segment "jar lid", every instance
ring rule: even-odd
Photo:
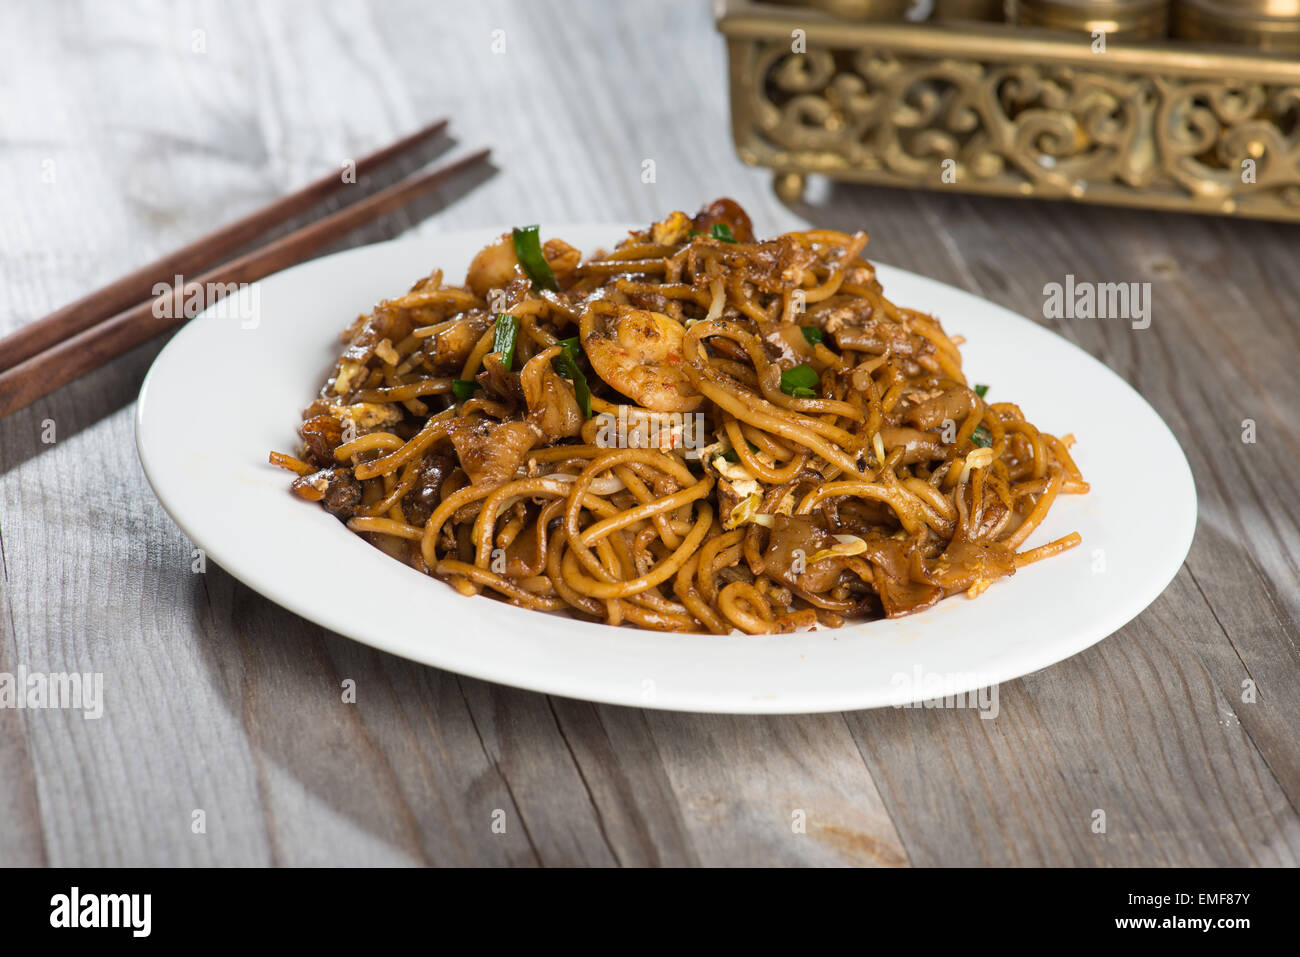
[[[1143,39],[1162,36],[1166,33],[1167,7],[1165,0],[1021,0],[1019,7],[1019,22],[1023,25],[1030,25],[1089,33],[1102,31],[1111,34],[1121,34]]]
[[[1279,12],[1288,7],[1300,8],[1300,0],[1176,0],[1173,17],[1173,35],[1178,38],[1197,41],[1248,45],[1267,52],[1300,52],[1300,15]]]

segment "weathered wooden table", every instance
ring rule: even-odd
[[[458,677],[380,654],[290,615],[214,567],[192,574],[189,544],[147,489],[133,446],[133,403],[156,343],[0,423],[0,671],[103,672],[106,713],[96,721],[68,711],[0,710],[0,864],[1093,864],[1294,865],[1300,856],[1299,496],[1300,236],[1295,227],[1068,205],[860,188],[831,188],[790,210],[773,198],[767,174],[741,166],[729,142],[723,46],[703,0],[658,4],[352,2],[320,6],[257,3],[93,4],[8,2],[0,40],[0,330],[10,330],[434,116],[452,115],[461,147],[491,144],[501,172],[422,223],[397,215],[355,241],[503,222],[637,221],[732,194],[768,233],[809,221],[871,231],[870,254],[1041,318],[1044,285],[1065,277],[1153,283],[1153,324],[1138,332],[1125,323],[1041,320],[1112,366],[1153,403],[1183,443],[1197,478],[1201,520],[1192,554],[1166,593],[1133,623],[1087,653],[1003,687],[996,721],[965,711],[892,710],[799,717],[731,717],[642,711],[547,697]],[[1133,493],[1162,504],[1134,462]],[[340,703],[344,677],[357,680],[357,704]],[[1094,833],[1094,810],[1106,811],[1106,833]],[[1244,419],[1255,421],[1256,442],[1243,442]]]

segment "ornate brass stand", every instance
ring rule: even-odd
[[[718,21],[729,47],[733,136],[743,161],[775,170],[775,189],[788,201],[802,194],[807,173],[878,184],[1038,197],[1300,221],[1300,58],[1175,41],[1128,42],[1108,37],[1100,51],[1094,37],[996,24],[955,26],[842,20],[810,9],[728,0]]]

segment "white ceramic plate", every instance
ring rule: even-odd
[[[458,281],[475,251],[504,230],[498,228],[367,246],[307,263],[269,277],[244,304],[254,311],[234,319],[205,314],[190,323],[164,348],[145,381],[137,408],[137,443],[146,474],[163,506],[208,558],[275,602],[325,627],[387,652],[471,676],[543,692],[626,705],[713,712],[780,713],[844,710],[901,704],[932,696],[938,686],[953,693],[1022,676],[1080,652],[1123,626],[1156,598],[1176,573],[1190,547],[1196,520],[1195,488],[1185,457],[1169,430],[1143,398],[1100,362],[1032,322],[967,293],[898,269],[881,266],[879,275],[891,300],[937,315],[949,333],[965,335],[964,358],[969,381],[991,384],[990,399],[1017,401],[1031,421],[1054,434],[1075,433],[1075,456],[1093,491],[1061,498],[1026,548],[1078,529],[1084,545],[997,582],[975,601],[959,595],[913,617],[818,632],[768,637],[668,635],[595,624],[524,610],[481,597],[468,598],[379,552],[324,511],[289,494],[290,474],[266,464],[269,450],[297,451],[301,409],[313,398],[337,354],[337,334],[350,320],[438,265]],[[628,226],[561,226],[544,230],[588,251],[613,245]]]

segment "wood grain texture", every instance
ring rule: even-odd
[[[636,220],[732,194],[767,233],[811,222],[869,230],[871,256],[949,282],[1036,318],[1109,364],[1148,398],[1184,445],[1197,480],[1202,524],[1185,567],[1154,606],[1108,640],[1071,660],[1003,686],[996,720],[957,710],[896,710],[786,717],[689,715],[596,705],[508,689],[414,665],[335,636],[271,604],[212,565],[194,574],[190,545],[150,494],[134,454],[133,401],[158,344],[149,344],[0,423],[0,668],[103,673],[106,712],[0,711],[0,864],[800,865],[1287,865],[1300,861],[1300,628],[1299,436],[1300,275],[1294,270],[1295,226],[821,184],[807,205],[785,208],[770,192],[767,174],[740,166],[728,138],[724,53],[705,2],[626,4],[535,2],[134,3],[10,2],[0,46],[0,332],[16,327],[438,115],[451,115],[459,149],[490,144],[501,172],[464,197],[449,196],[360,232],[352,242],[510,222]],[[1042,319],[1042,286],[1065,277],[1153,282],[1153,325]],[[1255,421],[1257,442],[1242,442],[1243,419]],[[192,833],[195,810],[204,811],[207,833]],[[1095,811],[1106,812],[1106,833],[1092,832]]]

